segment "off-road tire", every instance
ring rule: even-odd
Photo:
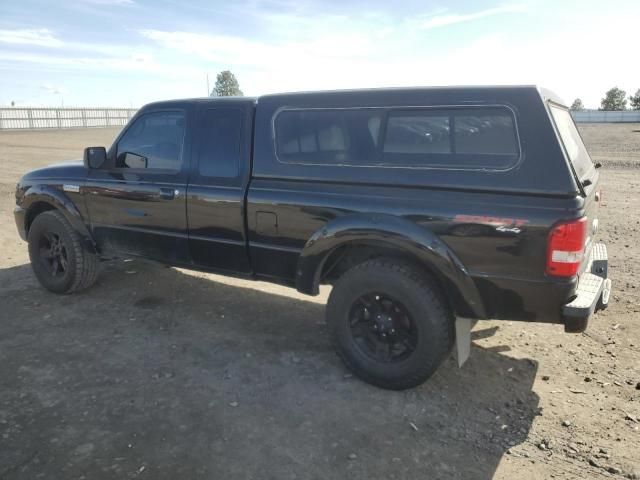
[[[40,283],[49,291],[60,294],[66,294],[85,289],[91,286],[97,279],[99,261],[97,255],[89,250],[85,245],[84,240],[72,226],[62,213],[56,210],[51,210],[39,214],[33,221],[29,229],[28,236],[29,254],[32,267],[35,274]],[[48,271],[40,254],[40,240],[45,233],[53,233],[58,237],[66,252],[66,262],[67,268],[61,276],[55,277]]]
[[[343,274],[334,285],[327,304],[326,317],[332,341],[339,356],[350,370],[364,381],[386,389],[401,390],[418,386],[432,376],[442,362],[451,351],[455,336],[453,318],[440,290],[430,276],[420,269],[405,261],[389,258],[377,258],[356,265]],[[411,316],[416,327],[418,337],[415,349],[409,357],[398,363],[386,363],[377,361],[364,354],[357,346],[350,330],[350,314],[353,303],[362,295],[372,291],[385,293],[401,302]]]

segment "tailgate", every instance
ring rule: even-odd
[[[598,213],[601,200],[601,193],[598,187],[598,179],[599,175],[596,173],[591,184],[585,188],[586,197],[585,202],[585,215],[587,219],[587,234],[585,242],[585,252],[582,264],[580,268],[580,273],[582,273],[585,269],[590,268],[589,261],[591,257],[591,251],[595,242],[599,226]]]

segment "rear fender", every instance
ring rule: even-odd
[[[360,243],[379,244],[400,250],[419,260],[423,266],[436,275],[445,288],[456,314],[477,318],[486,318],[484,306],[476,286],[464,266],[454,253],[430,230],[397,216],[376,214],[345,216],[332,220],[313,234],[306,244],[298,261],[296,276],[296,286],[299,291],[313,295],[318,295],[321,272],[328,257],[338,248],[350,243]]]

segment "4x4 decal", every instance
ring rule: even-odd
[[[521,233],[522,230],[518,227],[512,227],[501,225],[495,228],[495,230],[500,232],[507,233]]]

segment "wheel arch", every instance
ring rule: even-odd
[[[82,215],[74,203],[62,192],[51,187],[43,186],[33,186],[27,190],[21,202],[21,206],[25,211],[24,223],[25,234],[28,235],[29,229],[32,223],[38,215],[47,211],[54,210],[61,212],[74,229],[81,235],[92,252],[96,252],[96,246],[92,236],[85,223]]]
[[[296,273],[296,287],[300,292],[312,295],[318,295],[320,283],[339,265],[338,274],[342,273],[339,268],[347,268],[370,258],[381,256],[400,257],[415,264],[433,277],[456,315],[478,318],[486,318],[486,313],[479,292],[464,266],[453,252],[430,230],[400,217],[389,215],[372,214],[341,217],[331,221],[314,233],[307,242],[299,258]]]

